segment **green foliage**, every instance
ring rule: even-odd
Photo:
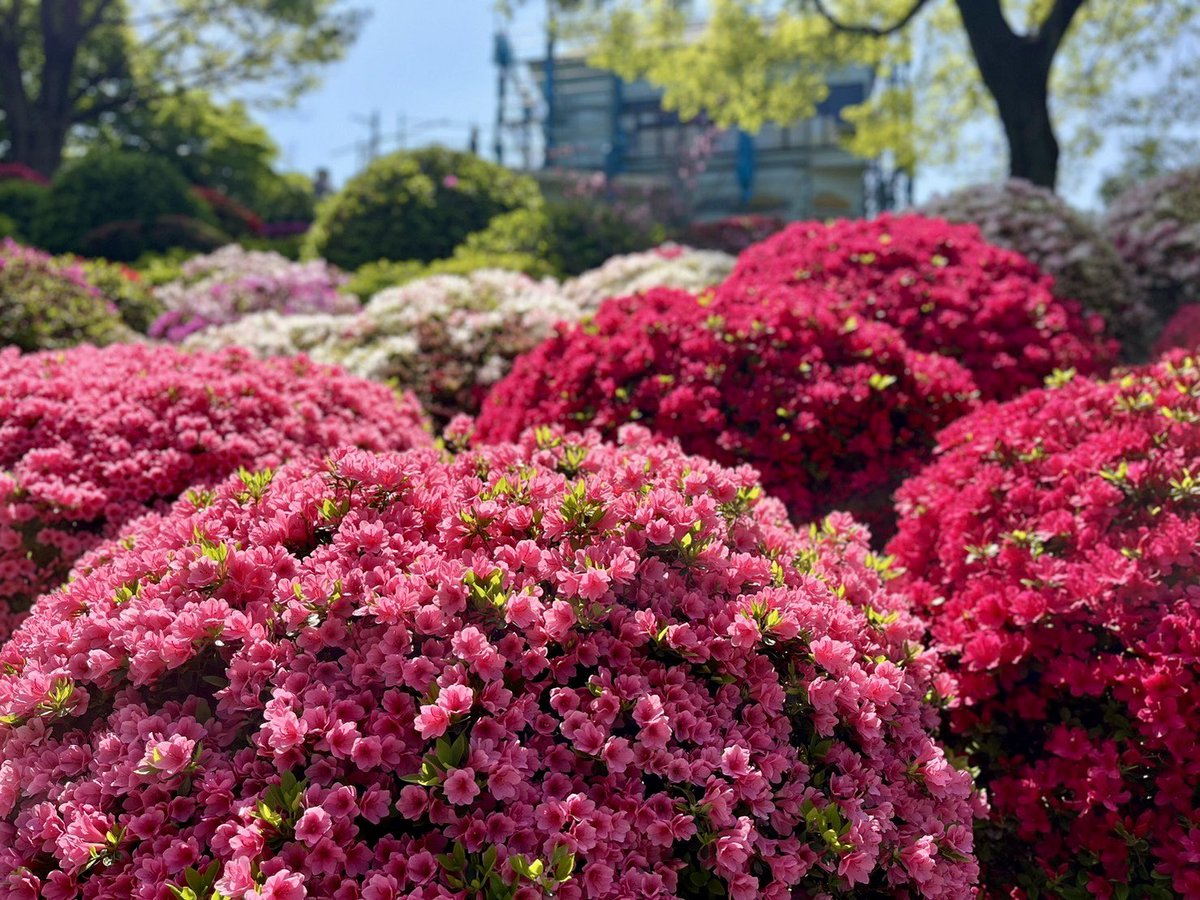
[[[254,237],[250,236],[237,238],[237,243],[248,250],[275,252],[290,260],[298,261],[301,257],[304,234],[297,234],[281,237]]]
[[[197,253],[178,247],[165,251],[144,253],[130,265],[139,273],[144,283],[152,288],[183,278],[182,265]]]
[[[1000,140],[995,102],[981,79],[958,9],[976,0],[845,0],[768,4],[753,0],[713,0],[709,3],[638,0],[558,2],[563,9],[577,9],[568,29],[592,41],[591,62],[629,79],[644,78],[665,89],[665,105],[689,119],[705,110],[718,124],[756,131],[768,122],[784,124],[810,116],[828,93],[827,74],[847,65],[868,65],[876,71],[876,91],[864,102],[843,113],[855,128],[845,136],[849,149],[865,157],[892,150],[901,168],[920,162],[943,164],[980,156],[980,135],[990,148]],[[1081,5],[1040,0],[1007,0],[998,4],[1016,42],[1040,36],[1052,10],[1080,5],[1054,58],[1050,77],[1051,105],[1067,158],[1087,158],[1117,129],[1166,131],[1192,116],[1200,59],[1186,47],[1200,33],[1200,5],[1183,0],[1086,0]],[[703,27],[693,28],[694,13],[706,13]],[[1153,78],[1131,79],[1133,72],[1153,72]],[[851,29],[835,28],[830,18]],[[996,41],[1007,38],[996,28]]]
[[[163,308],[154,297],[148,284],[133,270],[123,265],[109,262],[103,259],[81,259],[66,257],[61,261],[80,265],[89,283],[93,285],[115,306],[126,325],[140,333],[146,333],[154,320],[163,312]]]
[[[537,257],[523,253],[487,253],[468,251],[460,247],[451,258],[426,263],[411,260],[395,262],[381,259],[361,266],[343,289],[365,300],[382,290],[434,275],[466,275],[481,269],[500,269],[523,272],[533,277],[543,277],[553,274],[548,264]]]
[[[12,221],[14,230],[12,234],[28,239],[33,235],[42,212],[48,192],[47,187],[31,182],[18,179],[0,180],[0,215],[4,215]]]
[[[289,101],[314,84],[317,68],[343,57],[366,17],[350,0],[159,0],[153,4],[123,0],[0,0],[0,19],[4,40],[0,41],[0,110],[14,158],[49,174],[57,168],[67,136],[79,128],[103,132],[120,126],[122,117],[138,119],[137,132],[166,138],[175,129],[189,130],[189,117],[204,116],[203,128],[233,135],[242,145],[258,143],[266,135],[244,127],[245,118],[222,125],[196,104],[195,96],[211,89],[226,95],[248,85],[262,86],[256,100]]]
[[[611,256],[648,249],[661,243],[667,235],[661,227],[643,225],[622,214],[620,210],[602,201],[564,200],[548,202],[539,208],[519,210],[496,217],[487,228],[468,237],[461,249],[464,254],[525,254],[544,261],[552,272],[560,277],[576,275],[600,265]]]
[[[305,244],[305,255],[320,256],[343,268],[354,269],[375,259],[431,261],[448,257],[469,234],[486,228],[495,216],[517,209],[537,206],[541,198],[535,181],[471,155],[436,147],[410,152],[399,152],[378,159],[318,207],[317,218]]]
[[[120,259],[134,259],[146,250],[191,245],[173,242],[190,239],[180,219],[202,219],[212,215],[190,190],[187,180],[168,163],[157,157],[126,152],[100,151],[65,166],[54,179],[46,200],[45,211],[35,236],[40,244],[56,252],[71,251]]]
[[[104,296],[79,278],[73,278],[58,271],[59,267],[53,260],[39,253],[10,245],[0,245],[0,345],[15,346],[25,351],[65,348],[81,343],[106,344],[128,339],[131,334]]]
[[[316,203],[310,178],[302,173],[290,172],[276,175],[271,179],[265,180],[258,185],[253,205],[254,210],[266,222],[313,221]]]
[[[125,150],[162,157],[190,183],[214,189],[257,212],[260,194],[274,189],[281,177],[273,171],[272,164],[278,155],[278,148],[264,127],[253,120],[244,105],[237,102],[217,103],[205,91],[192,90],[153,99],[122,111],[101,130],[101,141],[111,149]]]
[[[0,213],[0,238],[15,238],[19,236],[19,231],[16,221],[7,215]]]

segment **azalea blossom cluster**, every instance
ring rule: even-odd
[[[851,304],[861,320],[886,322],[898,330],[911,349],[953,357],[970,371],[984,399],[1003,399],[1037,386],[1056,370],[1073,368],[1082,375],[1103,372],[1115,358],[1116,343],[1103,337],[1104,322],[1098,315],[1084,313],[1076,301],[1054,297],[1051,280],[1020,255],[985,242],[976,227],[913,215],[883,215],[874,219],[797,223],[741,254],[732,273],[717,291],[720,301],[756,306],[783,303],[791,291],[811,284],[827,288]]]
[[[577,321],[595,310],[611,290],[638,290],[661,284],[703,287],[719,279],[732,263],[732,258],[669,246],[652,252],[611,258],[602,268],[559,284],[551,279],[536,280],[520,273],[494,269],[478,270],[464,276],[439,274],[376,293],[357,316],[256,314],[223,327],[208,329],[188,339],[185,346],[212,349],[233,345],[244,346],[263,356],[305,353],[317,360],[339,364],[355,374],[412,389],[439,424],[449,421],[456,413],[476,413],[487,390],[510,370],[513,360],[549,336],[558,321]]]
[[[1141,287],[1148,295],[1154,312],[1165,322],[1183,305],[1200,302],[1200,165],[1136,184],[1117,197],[1108,208],[1104,222],[1105,230],[1119,252],[1131,266]]]
[[[50,180],[42,173],[25,164],[17,162],[0,162],[0,181],[11,180],[25,181],[42,186],[49,186]]]
[[[482,440],[512,440],[527,423],[549,422],[613,434],[627,422],[640,422],[660,436],[679,439],[685,450],[728,464],[749,463],[761,472],[765,488],[785,502],[796,521],[809,521],[833,509],[848,509],[884,529],[891,516],[889,494],[902,477],[926,460],[938,430],[976,405],[978,393],[970,373],[950,358],[911,350],[900,331],[885,323],[861,319],[853,307],[832,294],[808,286],[763,304],[722,304],[709,293],[698,296],[666,288],[605,302],[591,320],[565,327],[516,363],[511,374],[492,390],[479,417],[476,436]]]
[[[595,311],[606,298],[627,296],[658,287],[670,287],[695,292],[719,283],[733,270],[735,258],[725,253],[708,250],[698,250],[679,245],[667,244],[650,250],[611,257],[603,265],[563,282],[562,292],[567,300],[587,312]]]
[[[1154,346],[1152,355],[1157,358],[1176,350],[1196,351],[1200,349],[1200,303],[1184,305],[1175,313],[1163,328]]]
[[[998,890],[1019,887],[1030,896],[1200,896],[1200,603],[1197,599],[1197,548],[1200,544],[1200,369],[1195,360],[1180,355],[1107,383],[1077,379],[965,417],[942,434],[939,460],[898,491],[899,531],[888,548],[907,573],[904,589],[929,618],[935,646],[950,660],[959,681],[951,728],[991,796],[995,817],[981,852],[986,882]]]
[[[295,464],[264,476],[242,473],[208,495],[181,500],[169,516],[145,518],[62,591],[45,596],[0,654],[0,888],[7,896],[150,900],[168,895],[239,900],[426,900],[464,896],[608,900],[726,895],[735,900],[891,893],[962,899],[977,876],[970,825],[979,805],[968,774],[953,767],[931,734],[939,718],[926,700],[948,689],[936,657],[918,644],[923,628],[884,587],[862,530],[844,515],[804,534],[788,526],[778,501],[762,499],[751,469],[728,470],[631,429],[618,447],[541,428],[520,441],[459,454],[338,452],[325,464]]]
[[[130,520],[175,500],[186,488],[208,486],[242,467],[271,467],[307,454],[320,455],[343,444],[381,450],[430,444],[418,404],[411,396],[400,400],[387,388],[302,359],[258,361],[240,349],[192,355],[167,346],[115,345],[101,350],[86,345],[63,352],[22,355],[11,349],[0,353],[0,636],[4,636],[37,595],[60,584],[75,561],[100,540],[116,535]]]
[[[413,389],[438,422],[445,422],[458,412],[476,412],[488,386],[507,372],[513,358],[536,345],[560,319],[577,319],[580,310],[564,299],[552,280],[537,281],[520,273],[497,270],[479,270],[467,276],[432,276],[377,293],[357,316],[257,314],[225,327],[207,330],[188,340],[187,347],[249,346],[259,356],[304,353],[317,360],[339,364],[355,374]]]
[[[1020,178],[995,184],[974,185],[945,196],[935,197],[921,208],[924,214],[953,222],[975,224],[989,243],[1018,252],[1054,279],[1053,290],[1057,297],[1078,300],[1085,309],[1102,314],[1109,326],[1109,332],[1120,339],[1127,357],[1145,357],[1152,317],[1139,285],[1135,283],[1132,271],[1098,227],[1051,191]]]
[[[273,251],[250,251],[232,243],[206,255],[194,257],[183,264],[181,277],[156,288],[154,294],[166,311],[151,326],[151,336],[177,342],[208,326],[233,322],[250,313],[268,310],[284,313],[348,313],[358,310],[357,299],[338,290],[348,277],[325,261],[294,262]]]

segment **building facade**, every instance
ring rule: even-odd
[[[841,109],[863,101],[871,87],[870,69],[848,69],[831,77],[829,94],[813,117],[785,127],[767,125],[754,136],[737,130],[717,130],[704,120],[682,122],[676,114],[662,109],[662,91],[643,81],[627,83],[611,73],[588,66],[581,57],[570,56],[530,62],[530,70],[543,102],[544,166],[578,172],[602,172],[610,178],[653,184],[686,197],[686,217],[697,222],[748,213],[759,213],[791,219],[861,216],[865,212],[867,176],[872,163],[850,155],[839,145],[839,136],[848,126],[841,117]]]

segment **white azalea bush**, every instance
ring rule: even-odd
[[[247,347],[260,356],[306,354],[319,361],[339,364],[355,374],[413,389],[443,423],[458,411],[475,412],[487,388],[507,372],[512,359],[539,343],[559,320],[579,318],[579,310],[563,298],[554,280],[535,280],[523,274],[495,269],[477,271],[467,276],[433,276],[379,292],[355,315],[282,315],[272,312],[254,314],[223,327],[208,329],[190,338],[184,346],[195,348],[214,348],[235,345]]]
[[[651,250],[612,257],[601,266],[563,282],[562,293],[582,309],[593,311],[607,298],[636,294],[657,287],[668,287],[697,292],[724,280],[733,269],[736,258],[723,252],[696,250],[685,246],[667,244]]]
[[[660,250],[614,257],[602,267],[560,284],[551,279],[537,280],[520,273],[494,269],[479,270],[468,275],[436,275],[376,293],[358,314],[282,314],[272,311],[251,314],[226,325],[207,329],[187,338],[186,347],[209,349],[243,345],[261,357],[306,354],[318,361],[342,365],[351,373],[413,390],[439,425],[459,412],[476,413],[488,388],[507,374],[515,358],[541,343],[559,321],[576,321],[592,313],[604,299],[662,285],[699,291],[724,277],[733,260],[724,254],[668,247]]]
[[[1022,179],[1011,179],[1002,183],[975,185],[928,201],[922,212],[956,223],[974,223],[988,242],[1018,252],[1055,279],[1054,292],[1059,297],[1078,300],[1087,309],[1101,314],[1130,357],[1141,357],[1146,350],[1152,318],[1144,295],[1130,268],[1098,227],[1052,192]]]
[[[359,309],[359,300],[341,290],[348,279],[347,275],[323,260],[295,262],[273,251],[249,251],[232,243],[209,254],[196,257],[183,264],[181,277],[154,288],[155,297],[165,310],[150,328],[151,336],[176,343],[207,327],[234,322],[250,313],[272,311],[287,314],[312,313],[347,313]]]
[[[1117,197],[1109,207],[1104,222],[1105,229],[1117,250],[1132,268],[1139,285],[1148,294],[1153,311],[1163,323],[1184,305],[1200,302],[1200,165],[1136,184]]]

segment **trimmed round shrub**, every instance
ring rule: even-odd
[[[410,396],[399,401],[387,388],[302,359],[257,362],[245,351],[187,355],[167,346],[122,345],[101,349],[81,347],[64,352],[21,355],[14,350],[0,352],[0,599],[6,626],[40,593],[59,584],[82,553],[103,538],[115,536],[131,519],[172,502],[188,487],[210,485],[240,468],[274,467],[293,457],[322,454],[334,447],[352,445],[371,449],[406,448],[430,443],[418,405]]]
[[[661,242],[664,236],[663,229],[630,215],[602,200],[591,198],[551,201],[537,207],[517,210],[495,218],[487,228],[468,237],[460,249],[471,255],[523,254],[547,261],[553,274],[564,276],[577,275],[601,265],[612,255],[643,251]]]
[[[254,206],[264,221],[264,226],[270,234],[269,226],[302,222],[305,227],[314,220],[316,202],[311,179],[303,173],[289,172],[264,180],[256,186],[254,194]]]
[[[722,281],[732,270],[736,259],[726,254],[712,251],[700,251],[672,244],[665,244],[654,249],[612,257],[597,268],[565,281],[562,286],[564,296],[583,310],[593,311],[607,298],[629,296],[657,287],[670,287],[692,292],[699,292]]]
[[[0,345],[32,350],[68,347],[81,343],[105,344],[130,338],[132,334],[123,324],[116,306],[89,281],[81,266],[63,263],[46,254],[5,238],[0,244]]]
[[[1154,346],[1152,355],[1156,358],[1163,356],[1174,350],[1200,351],[1200,304],[1190,304],[1180,308],[1165,325]]]
[[[69,251],[130,261],[147,250],[166,249],[155,245],[155,231],[165,229],[175,218],[202,219],[212,215],[201,200],[193,194],[185,178],[166,161],[156,156],[133,152],[99,151],[64,166],[55,177],[48,195],[37,238],[40,244],[56,252]]]
[[[348,182],[343,189],[320,204],[316,220],[306,240],[306,248],[312,255],[320,256],[347,270],[379,259],[431,261],[448,257],[469,234],[484,229],[497,215],[541,203],[536,181],[474,156],[438,147],[408,152],[400,152],[381,157]]]
[[[1080,301],[1084,308],[1102,315],[1130,358],[1144,358],[1150,336],[1152,316],[1133,273],[1099,229],[1050,190],[1017,178],[997,184],[975,185],[930,201],[921,209],[924,214],[957,223],[977,224],[986,241],[1021,254],[1054,279],[1053,289],[1056,296]]]
[[[567,900],[725,896],[738,900],[874,895],[967,897],[978,869],[972,855],[970,778],[952,767],[930,733],[938,718],[924,698],[943,687],[934,658],[918,645],[922,627],[881,587],[860,533],[842,517],[812,538],[784,525],[779,505],[760,499],[749,470],[728,471],[635,434],[623,448],[575,442],[544,429],[521,443],[460,454],[338,452],[326,465],[290,466],[268,478],[243,477],[134,530],[131,549],[114,547],[61,592],[45,596],[0,657],[0,885],[28,895],[153,898],[176,894],[241,898],[343,898],[558,897]]]
[[[1117,250],[1132,268],[1140,285],[1149,297],[1152,309],[1161,322],[1166,322],[1183,305],[1200,302],[1200,165],[1137,184],[1119,195],[1108,208],[1104,222],[1105,229]]]
[[[950,661],[959,682],[951,720],[952,744],[969,757],[993,803],[993,819],[976,833],[987,884],[1006,896],[1017,886],[1029,897],[1200,897],[1196,850],[1200,832],[1200,615],[1196,595],[1200,515],[1200,431],[1200,367],[1181,356],[1109,383],[1081,379],[985,409],[952,425],[941,437],[939,460],[898,491],[899,532],[888,547],[907,574],[903,587],[929,618],[935,645]]]
[[[582,313],[561,298],[553,281],[535,281],[514,271],[482,270],[466,276],[433,276],[376,294],[358,316],[280,316],[267,313],[248,317],[231,325],[202,332],[187,342],[189,347],[247,346],[262,356],[305,353],[320,361],[337,363],[353,373],[414,391],[439,427],[458,413],[477,413],[486,390],[510,370],[512,360],[548,336],[557,320],[578,318]]]
[[[182,265],[179,279],[157,286],[153,295],[166,310],[149,329],[152,336],[177,342],[207,326],[232,322],[250,313],[268,310],[286,314],[322,312],[343,313],[356,311],[359,305],[353,297],[340,291],[348,276],[321,260],[299,263],[271,251],[247,251],[235,243],[209,254],[192,258]]]
[[[0,214],[10,219],[15,227],[15,234],[23,239],[28,240],[35,234],[42,216],[48,193],[47,187],[43,183],[13,178],[6,180],[0,180]]]
[[[970,371],[985,399],[1003,399],[1039,385],[1058,368],[1089,374],[1105,371],[1115,358],[1116,343],[1102,338],[1103,320],[1095,314],[1085,314],[1076,301],[1056,299],[1051,290],[1052,281],[1021,255],[985,243],[975,225],[956,225],[915,215],[884,215],[872,220],[840,220],[829,223],[799,222],[741,254],[732,274],[717,292],[724,303],[775,304],[795,288],[812,284],[829,289],[851,305],[863,320],[883,321],[895,327],[914,350],[953,357]]]
[[[641,422],[660,436],[678,439],[685,450],[728,464],[752,464],[761,474],[765,488],[785,502],[795,521],[809,521],[835,508],[848,509],[884,527],[890,517],[890,492],[905,474],[925,462],[938,429],[973,407],[977,396],[969,373],[949,358],[912,351],[897,330],[879,322],[859,322],[831,295],[812,289],[770,306],[717,311],[709,306],[712,297],[658,288],[639,296],[607,300],[592,320],[566,327],[516,362],[512,373],[488,395],[476,427],[480,440],[509,440],[528,423],[554,423],[612,434],[629,421]]]
[[[148,255],[182,251],[185,257],[197,252],[212,251],[229,243],[230,237],[212,225],[200,219],[177,215],[164,215],[150,221],[128,220],[109,222],[86,234],[80,244],[80,252],[85,255],[132,263]]]

